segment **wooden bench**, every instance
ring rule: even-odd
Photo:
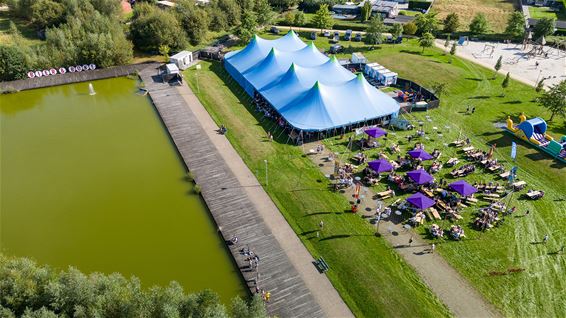
[[[319,272],[324,273],[329,270],[329,266],[328,265],[323,258],[324,257],[321,257],[315,261],[315,265],[319,271]]]
[[[436,209],[432,207],[429,208],[429,209],[435,219],[441,219],[440,215]]]
[[[393,190],[390,190],[386,191],[377,193],[377,196],[383,199],[391,197],[393,193]]]

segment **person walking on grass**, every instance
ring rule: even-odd
[[[543,239],[543,243],[546,244],[549,238],[549,236],[550,235],[546,234]]]
[[[430,253],[432,253],[433,254],[435,250],[435,245],[433,242],[431,245]]]
[[[409,240],[409,244],[408,242],[409,246],[411,246],[413,241],[413,237],[411,236]]]
[[[322,231],[324,227],[324,222],[321,220],[319,224],[320,230]]]

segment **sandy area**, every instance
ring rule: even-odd
[[[545,78],[545,85],[549,86],[566,79],[566,52],[555,49],[549,46],[545,46],[543,50],[548,55],[529,56],[528,52],[532,51],[532,46],[528,46],[524,51],[521,44],[510,44],[486,42],[469,42],[469,44],[458,46],[456,55],[467,59],[489,68],[492,69],[501,55],[503,63],[500,73],[506,73],[510,71],[511,77],[530,85],[535,86],[538,79]],[[444,40],[437,40],[435,45],[444,49]]]

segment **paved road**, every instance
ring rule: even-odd
[[[404,259],[408,264],[412,266],[426,284],[449,309],[457,317],[499,317],[500,313],[489,303],[453,268],[438,254],[429,253],[430,245],[412,232],[405,229],[399,219],[392,218],[392,221],[382,221],[379,228],[380,233]],[[311,155],[308,150],[316,148],[316,143],[304,145],[305,152],[318,166],[322,164],[321,169],[324,174],[333,174],[334,163],[329,163],[324,159],[328,154]],[[376,200],[364,200],[359,208],[360,213],[368,216],[374,214],[376,209]],[[352,186],[344,194],[348,199],[352,199],[353,191]],[[371,198],[375,195],[369,188],[366,197]],[[413,237],[412,246],[408,246],[408,240]],[[366,212],[366,208],[370,208],[370,212]]]
[[[280,245],[319,305],[327,317],[353,317],[353,315],[338,293],[324,274],[320,274],[312,264],[313,258],[301,242],[270,198],[261,186],[256,178],[232,146],[224,136],[217,133],[218,127],[195,95],[188,86],[184,85],[177,88],[179,94],[183,97],[191,111],[196,117],[208,137],[244,189],[270,231]]]

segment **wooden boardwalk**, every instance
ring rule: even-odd
[[[236,246],[229,246],[230,252],[251,292],[255,291],[256,270],[250,271],[246,256],[241,253],[241,249],[247,246],[260,257],[258,287],[271,293],[271,300],[268,304],[268,313],[281,317],[324,317],[324,313],[286,254],[261,217],[256,207],[249,198],[243,185],[238,180],[224,161],[195,116],[175,87],[153,79],[157,73],[153,67],[148,67],[139,73],[158,112],[188,169],[194,174],[195,181],[201,188],[201,193],[211,213],[225,240],[229,240],[234,234],[240,240]]]

